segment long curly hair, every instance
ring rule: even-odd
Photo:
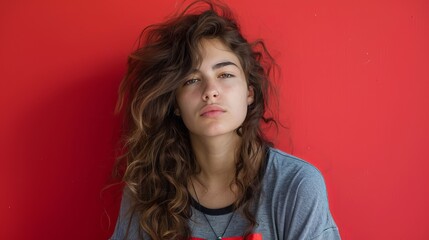
[[[191,147],[188,130],[180,118],[173,113],[176,105],[175,91],[183,81],[201,61],[198,50],[201,39],[219,39],[237,55],[243,68],[247,82],[254,90],[254,102],[249,106],[246,118],[236,132],[241,138],[241,143],[237,152],[235,177],[233,183],[238,189],[238,198],[234,204],[235,208],[248,220],[248,230],[244,235],[248,234],[257,223],[253,211],[260,189],[262,166],[270,144],[261,130],[261,123],[276,122],[265,115],[270,88],[269,77],[274,62],[261,40],[250,43],[240,34],[240,29],[229,8],[221,3],[206,0],[193,2],[180,13],[159,24],[151,25],[143,30],[137,49],[128,57],[128,69],[119,89],[118,111],[123,110],[125,117],[123,153],[118,159],[119,165],[124,167],[123,179],[131,193],[133,202],[131,211],[139,217],[140,228],[152,239],[186,239],[190,237],[190,230],[187,223],[191,216],[190,197],[187,187],[191,177],[200,171]]]

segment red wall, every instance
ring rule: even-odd
[[[265,0],[267,1],[230,1],[240,19],[248,38],[263,37],[282,68],[282,74],[277,84],[280,98],[280,121],[290,129],[281,128],[276,140],[277,146],[305,159],[319,167],[326,179],[332,211],[344,239],[429,239],[428,217],[429,211],[429,150],[429,28],[429,1],[355,1],[351,0],[299,1]],[[90,1],[34,1],[16,0],[0,2],[0,195],[0,239],[106,239],[112,231],[117,212],[117,190],[101,191],[108,184],[119,133],[120,119],[113,114],[117,88],[125,69],[126,58],[142,28],[148,24],[158,21],[172,11],[179,1],[96,0]]]

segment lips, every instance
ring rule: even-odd
[[[200,116],[208,117],[212,117],[217,116],[225,112],[227,112],[223,108],[217,105],[207,105],[203,107],[200,112]]]

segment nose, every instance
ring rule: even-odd
[[[219,96],[219,91],[216,86],[217,85],[209,82],[205,83],[207,84],[205,89],[202,95],[202,97],[203,101],[207,101],[212,100],[210,101],[216,100]]]
[[[202,97],[203,99],[203,101],[215,100],[219,96],[219,92],[217,90],[213,89],[214,90],[206,91],[205,91]]]

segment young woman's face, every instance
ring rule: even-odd
[[[200,51],[202,59],[201,65],[189,76],[184,80],[182,84],[176,91],[176,98],[178,105],[176,112],[182,118],[184,123],[190,132],[191,136],[204,137],[210,137],[233,133],[243,122],[247,113],[247,108],[253,101],[254,92],[252,87],[247,85],[244,73],[239,60],[233,52],[218,39],[203,39],[200,44]]]

